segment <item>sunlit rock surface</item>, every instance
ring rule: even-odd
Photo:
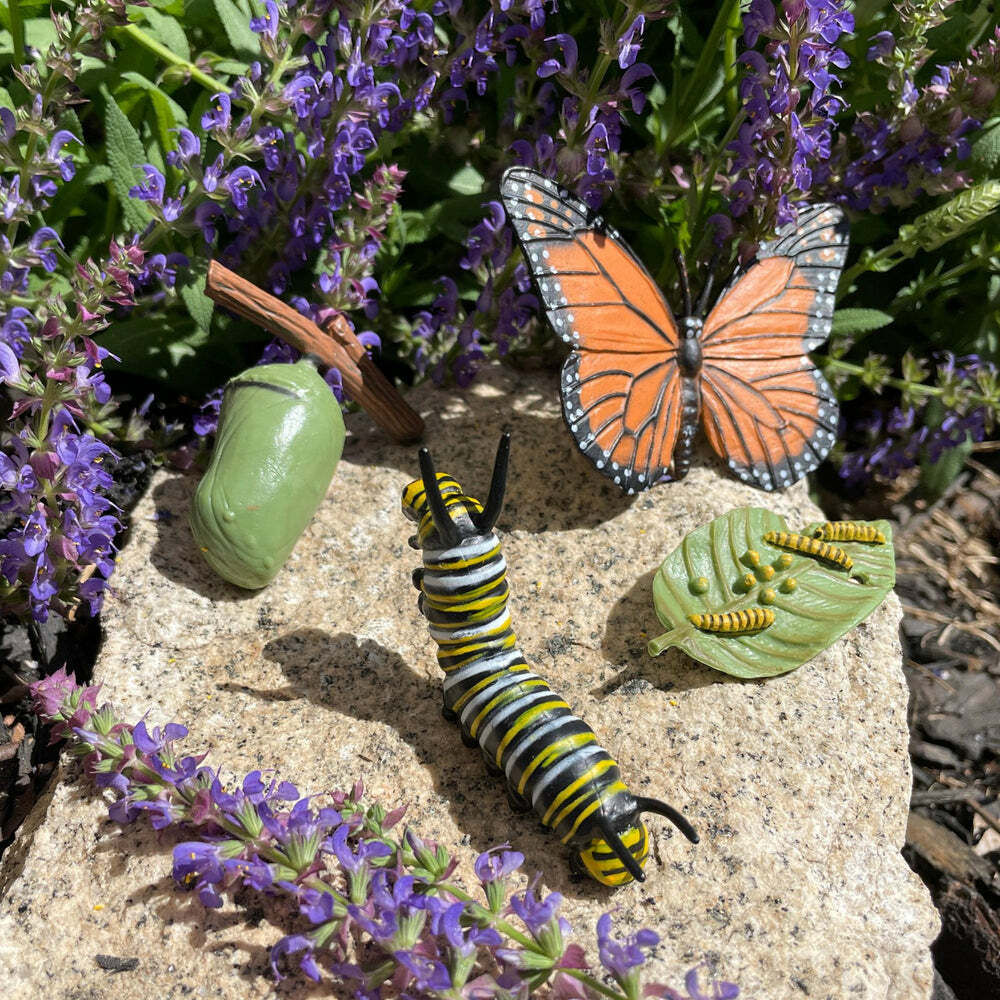
[[[872,617],[796,672],[763,682],[733,681],[672,650],[653,661],[645,653],[647,637],[659,631],[651,603],[651,577],[685,533],[737,505],[768,505],[797,526],[820,516],[802,485],[772,496],[742,486],[703,453],[686,480],[628,499],[580,456],[560,417],[556,378],[493,369],[467,394],[419,388],[410,398],[427,419],[426,439],[440,470],[453,473],[472,495],[484,496],[502,425],[514,431],[508,500],[498,525],[510,568],[512,617],[527,659],[597,732],[634,790],[666,799],[685,813],[703,836],[693,847],[664,820],[650,816],[654,844],[646,881],[612,893],[570,875],[564,850],[531,816],[509,813],[502,787],[441,719],[439,668],[409,577],[420,556],[405,544],[412,527],[399,514],[400,489],[417,474],[416,448],[391,445],[363,414],[348,418],[349,440],[326,501],[276,580],[262,592],[241,592],[214,576],[199,556],[186,525],[195,479],[161,472],[137,509],[104,616],[106,637],[95,675],[126,719],[189,725],[188,751],[211,747],[210,761],[232,775],[272,767],[308,794],[365,780],[369,796],[389,806],[407,801],[409,823],[457,854],[469,885],[475,854],[507,839],[526,855],[525,876],[544,870],[544,887],[565,895],[564,914],[596,963],[594,925],[601,912],[616,909],[616,932],[648,925],[662,936],[646,978],[681,988],[684,970],[705,958],[748,999],[927,1000],[931,989],[930,945],[938,925],[929,897],[901,858],[910,782],[897,601],[892,595]],[[313,997],[317,987],[295,975],[276,987],[267,970],[269,946],[300,925],[285,907],[244,895],[213,912],[177,889],[169,875],[176,833],[117,827],[75,764],[66,764],[4,861],[0,961],[7,998]],[[133,971],[104,972],[96,955],[139,959]]]

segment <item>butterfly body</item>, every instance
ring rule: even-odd
[[[681,479],[687,472],[698,428],[702,426],[710,444],[739,478],[767,490],[786,487],[816,467],[834,444],[839,409],[831,389],[807,355],[829,336],[837,279],[846,255],[847,228],[836,205],[813,205],[802,212],[799,222],[760,247],[756,261],[732,279],[707,315],[674,316],[654,280],[612,227],[552,181],[530,169],[514,167],[504,173],[500,193],[554,331],[572,347],[560,380],[564,416],[581,450],[626,492],[633,493],[660,481]]]
[[[680,326],[683,335],[678,347],[677,360],[679,371],[683,377],[692,378],[700,374],[703,362],[702,350],[699,338],[703,329],[704,324],[701,318],[693,316],[681,317]]]

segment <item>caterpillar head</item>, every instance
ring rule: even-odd
[[[668,817],[693,844],[700,840],[693,828],[681,814],[667,804],[651,798],[635,798],[632,810],[615,821],[603,820],[599,822],[589,843],[579,850],[575,860],[580,868],[603,885],[618,886],[634,880],[645,881],[643,868],[648,858],[650,845],[648,828],[639,817],[642,812],[653,812]]]
[[[409,540],[413,548],[444,549],[456,547],[469,540],[491,532],[502,508],[506,482],[510,445],[510,432],[504,432],[499,445],[494,466],[490,491],[485,504],[465,494],[457,481],[448,474],[436,473],[428,448],[421,449],[419,455],[421,478],[412,482],[405,487],[402,494],[402,510],[404,515],[418,525],[418,533]]]

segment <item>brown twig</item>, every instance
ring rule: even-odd
[[[216,261],[209,263],[205,292],[213,301],[261,327],[303,353],[313,354],[325,364],[336,367],[340,371],[346,394],[364,408],[376,423],[399,443],[417,441],[423,433],[423,421],[373,363],[342,315],[337,315],[325,331],[294,309]]]

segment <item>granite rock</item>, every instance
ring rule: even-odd
[[[212,575],[194,546],[185,522],[195,479],[160,472],[137,509],[104,617],[105,638],[95,675],[125,718],[185,722],[190,750],[211,747],[211,761],[233,774],[273,767],[305,792],[346,786],[363,776],[370,797],[389,805],[408,802],[410,824],[458,854],[468,882],[476,853],[507,839],[526,855],[525,873],[545,870],[544,886],[565,895],[564,914],[595,959],[593,928],[599,913],[616,907],[618,929],[651,926],[663,939],[650,963],[649,978],[680,987],[684,970],[705,958],[748,999],[928,1000],[933,980],[928,948],[938,926],[929,896],[901,858],[910,787],[904,682],[897,633],[900,609],[894,594],[866,621],[796,672],[762,682],[737,682],[670,650],[654,661],[645,654],[646,633],[657,634],[650,585],[656,567],[686,532],[738,505],[766,504],[796,525],[819,517],[803,485],[769,496],[737,483],[709,455],[699,455],[687,479],[633,498],[623,496],[579,454],[561,422],[555,377],[494,368],[467,394],[416,389],[410,399],[427,420],[426,441],[439,464],[476,496],[485,494],[501,426],[514,431],[508,500],[498,525],[510,568],[512,616],[526,657],[595,729],[635,791],[665,798],[688,816],[703,837],[694,847],[662,819],[650,817],[654,843],[648,880],[613,893],[570,875],[562,847],[530,817],[509,813],[501,786],[441,719],[439,670],[409,577],[419,558],[405,543],[410,531],[399,510],[400,490],[417,473],[415,448],[391,445],[363,414],[350,417],[348,444],[326,500],[276,580],[262,592],[242,592]],[[75,764],[66,763],[7,857],[0,881],[0,963],[7,998],[308,997],[318,989],[300,976],[275,985],[267,973],[268,947],[298,925],[286,909],[264,907],[252,895],[212,912],[175,888],[169,875],[174,833],[154,833],[145,822],[117,828]],[[139,959],[133,970],[102,970],[97,955]]]

